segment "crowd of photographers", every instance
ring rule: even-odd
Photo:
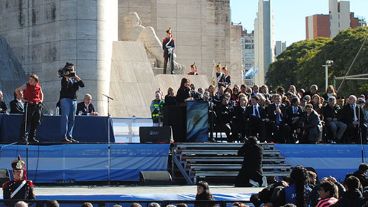
[[[366,143],[367,139],[368,107],[365,95],[342,97],[337,95],[333,86],[329,86],[325,92],[321,93],[318,89],[318,85],[312,85],[309,90],[301,89],[297,90],[295,86],[291,85],[287,90],[282,87],[277,87],[272,93],[266,85],[249,87],[245,85],[233,85],[219,83],[217,87],[211,85],[207,88],[200,88],[196,89],[194,85],[189,83],[189,79],[183,78],[179,89],[175,97],[173,89],[169,88],[167,94],[164,99],[161,91],[156,91],[156,99],[152,102],[151,107],[152,117],[155,123],[159,123],[164,106],[171,105],[179,105],[188,100],[195,100],[208,102],[209,110],[209,131],[213,133],[217,132],[221,132],[225,133],[228,142],[238,141],[243,142],[248,136],[256,136],[260,142],[279,143]]]

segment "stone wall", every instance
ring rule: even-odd
[[[152,26],[161,40],[166,36],[165,32],[169,26],[173,29],[173,34],[176,41],[176,47],[177,61],[187,66],[186,70],[189,70],[189,66],[195,61],[201,73],[211,77],[213,69],[214,63],[220,62],[229,65],[230,63],[230,0],[135,0],[119,0],[119,40],[124,40],[124,32],[121,27],[124,15],[130,12],[137,12],[141,18],[144,26]]]
[[[77,74],[85,81],[86,87],[79,92],[79,97],[83,99],[83,94],[87,92],[93,94],[98,110],[103,113],[107,112],[102,97],[101,93],[109,93],[109,85],[112,44],[112,40],[117,40],[117,10],[118,4],[117,0],[64,0],[60,1],[42,0],[0,0],[0,34],[6,39],[23,66],[26,73],[36,72],[40,77],[41,83],[44,89],[45,97],[45,103],[49,109],[53,109],[59,97],[60,81],[57,75],[57,70],[64,65],[67,61],[76,64],[77,70]]]
[[[231,80],[233,84],[242,84],[242,72],[243,68],[242,61],[242,54],[241,41],[242,33],[243,29],[241,25],[231,25],[230,38],[230,63],[229,68],[231,68]]]

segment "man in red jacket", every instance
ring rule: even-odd
[[[35,74],[30,74],[29,78],[27,83],[16,89],[16,93],[19,94],[23,91],[23,97],[25,105],[24,107],[25,109],[24,118],[22,124],[21,123],[20,138],[19,143],[24,144],[28,144],[29,142],[35,144],[40,143],[37,139],[37,134],[36,136],[37,129],[40,124],[42,108],[43,96],[41,85],[39,83],[39,77]],[[29,129],[29,136],[27,136],[27,132]]]

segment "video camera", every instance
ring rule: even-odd
[[[65,66],[62,68],[58,70],[58,73],[59,77],[65,77],[63,76],[71,77],[75,77],[75,72],[74,65],[73,63],[69,63],[67,62]]]

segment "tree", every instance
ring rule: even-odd
[[[321,39],[302,41],[293,44],[284,51],[270,67],[269,71],[267,74],[267,83],[272,86],[281,85],[286,87],[290,84],[294,84],[298,87],[308,88],[312,84],[316,84],[320,86],[324,86],[324,70],[322,66],[325,64],[326,60],[332,60],[335,62],[329,71],[329,83],[333,84],[333,77],[345,76],[352,62],[363,42],[368,36],[368,27],[361,27],[356,29],[349,29],[338,34],[333,40],[327,39]],[[367,41],[348,75],[360,74],[368,72],[368,44],[368,39]],[[340,89],[339,94],[344,96],[361,92],[359,89],[363,89],[364,81],[352,81],[346,80]],[[336,85],[340,85],[338,81]]]

